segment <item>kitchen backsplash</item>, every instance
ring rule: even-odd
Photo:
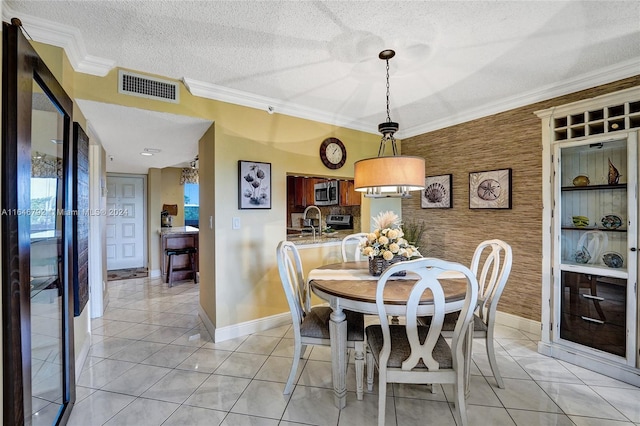
[[[347,214],[353,217],[353,233],[360,232],[361,227],[360,206],[319,206],[322,216],[323,223],[322,226],[326,226],[326,218],[328,215]],[[301,227],[302,223],[303,213],[301,212],[290,213],[290,224],[287,226],[294,227]],[[310,210],[309,217],[316,218],[316,212]]]

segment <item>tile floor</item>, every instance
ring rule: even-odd
[[[158,277],[110,282],[110,302],[103,318],[92,321],[92,347],[77,384],[77,399],[68,425],[182,425],[275,425],[376,425],[377,401],[376,386],[373,393],[366,393],[363,401],[356,401],[354,364],[348,365],[348,406],[342,410],[334,408],[331,380],[330,352],[328,348],[310,348],[300,365],[296,387],[290,396],[282,395],[292,356],[292,336],[289,325],[229,341],[214,343],[198,318],[198,286],[184,281],[169,289]],[[471,425],[570,425],[589,426],[640,425],[640,389],[570,364],[536,353],[536,337],[512,328],[500,326],[497,331],[499,361],[507,389],[500,389],[495,386],[481,340],[475,340],[468,412]],[[438,386],[436,393],[431,393],[422,386],[392,385],[387,404],[387,425],[455,425],[450,399],[452,388]]]

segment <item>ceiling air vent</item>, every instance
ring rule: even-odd
[[[179,90],[178,83],[127,72],[120,70],[119,74],[118,89],[119,93],[174,103],[179,103]]]

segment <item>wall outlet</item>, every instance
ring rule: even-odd
[[[238,230],[241,228],[241,224],[240,217],[233,217],[232,220],[232,229],[237,230]]]

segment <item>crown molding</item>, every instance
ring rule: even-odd
[[[479,107],[462,111],[450,117],[403,129],[396,134],[399,139],[415,136],[539,102],[612,82],[640,74],[640,57],[572,78],[528,92]],[[268,113],[277,113],[360,131],[376,134],[376,128],[365,122],[354,118],[338,115],[276,99],[269,98],[184,77],[182,81],[192,95],[262,110]],[[16,13],[2,2],[2,19],[8,23],[14,17],[20,18],[26,31],[35,41],[63,48],[74,70],[78,72],[104,77],[116,66],[115,61],[90,55],[87,52],[80,31],[75,28],[28,15]]]
[[[352,118],[327,113],[323,111],[287,102],[250,93],[184,77],[182,81],[192,95],[262,110],[270,114],[276,113],[314,121],[365,132],[372,133],[372,129],[369,123],[362,122]]]
[[[38,42],[63,48],[72,66],[75,71],[102,77],[106,76],[115,66],[115,61],[94,56],[88,54],[83,41],[82,36],[79,30],[73,27],[55,23],[35,17],[29,15],[16,13],[5,4],[3,4],[2,13],[3,21],[10,22],[12,17],[18,17],[22,22],[23,26],[30,38]]]
[[[480,107],[462,111],[454,116],[428,123],[424,125],[411,127],[401,133],[401,137],[407,138],[474,120],[557,97],[588,89],[638,75],[640,75],[640,57],[614,65],[589,73],[584,74],[528,92],[493,103],[486,104]]]

